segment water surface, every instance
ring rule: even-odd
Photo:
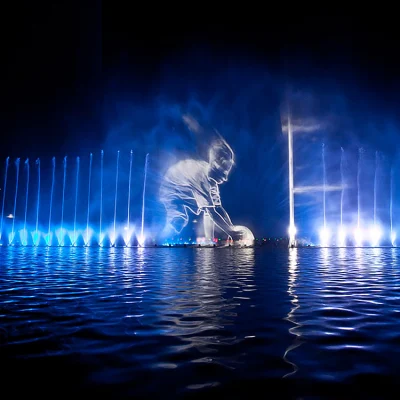
[[[400,374],[400,278],[399,265],[400,249],[324,249],[144,248],[4,248],[0,249],[0,357],[3,367],[3,389],[40,395],[69,394],[95,395],[109,398],[132,397],[163,398],[201,396],[213,394],[235,398],[252,395],[276,398],[307,398],[313,396],[324,398],[381,398],[396,389]]]

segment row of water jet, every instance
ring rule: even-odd
[[[382,243],[383,231],[378,216],[378,195],[382,190],[379,179],[382,167],[382,157],[378,151],[375,152],[373,168],[374,175],[371,189],[373,197],[373,203],[372,214],[370,219],[372,223],[367,229],[363,224],[362,217],[368,214],[368,209],[362,211],[363,195],[369,195],[361,184],[361,175],[364,173],[362,169],[369,166],[365,164],[365,151],[362,147],[358,149],[358,154],[356,170],[356,193],[357,197],[356,216],[356,225],[349,231],[349,227],[345,228],[344,217],[345,208],[344,204],[345,192],[348,185],[346,174],[347,161],[345,151],[341,147],[340,164],[340,196],[340,205],[338,229],[338,235],[336,238],[332,237],[331,231],[327,219],[327,191],[333,188],[327,184],[326,149],[325,144],[322,144],[321,153],[322,187],[322,218],[323,224],[320,230],[319,240],[321,245],[328,246],[333,244],[341,246],[345,246],[350,238],[357,245],[361,245],[367,242],[373,246],[377,246]],[[390,231],[390,242],[394,246],[396,238],[393,217],[394,212],[393,208],[394,188],[394,169],[392,164],[390,171],[390,200],[389,209]],[[333,221],[331,221],[334,226],[338,225]]]
[[[48,246],[52,245],[54,233],[58,246],[71,245],[77,245],[77,241],[81,232],[78,227],[78,217],[80,185],[80,158],[76,157],[75,168],[75,192],[73,216],[73,231],[65,230],[65,200],[67,189],[67,176],[68,166],[67,157],[63,158],[62,166],[63,170],[61,208],[61,218],[59,229],[54,229],[53,213],[54,203],[54,192],[57,184],[56,177],[56,157],[52,158],[50,197],[48,216],[48,228],[46,233],[40,232],[39,228],[41,207],[41,163],[39,158],[35,162],[37,169],[37,183],[35,229],[32,233],[32,245],[39,245],[42,237]],[[12,219],[11,231],[8,235],[8,240],[4,240],[4,226],[6,199],[10,162],[9,156],[6,160],[5,166],[0,226],[0,245],[5,243],[12,244],[16,238],[16,228],[15,224],[19,192],[20,174],[20,158],[15,161],[16,176],[15,181],[15,189],[13,205],[13,212],[6,217]],[[29,159],[25,159],[25,165],[26,177],[23,228],[20,232],[20,244],[29,245],[28,220],[30,177],[30,166]],[[91,238],[90,224],[91,220],[91,190],[93,170],[93,154],[90,152],[87,193],[86,228],[84,243],[88,245]],[[149,153],[145,159],[143,183],[140,232],[137,237],[139,245],[143,245],[145,240],[145,208],[146,186],[149,158]],[[119,163],[120,153],[118,150],[116,164],[113,227],[109,234],[111,245],[115,245],[117,237],[117,222],[119,171]],[[104,151],[100,152],[100,201],[99,222],[98,243],[101,244],[105,238],[103,224],[103,208],[104,158]],[[125,245],[129,245],[132,232],[130,227],[132,173],[133,161],[133,152],[131,149],[129,164],[128,196],[127,213],[127,226],[123,229],[127,232],[123,236]],[[71,241],[68,245],[65,240],[66,236]]]

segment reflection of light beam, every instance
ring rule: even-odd
[[[295,320],[295,311],[300,308],[299,300],[295,290],[297,277],[297,248],[289,249],[289,273],[288,292],[291,298],[292,307],[290,311],[285,319],[295,325],[289,329],[289,333],[296,336],[294,341],[286,350],[283,356],[283,360],[287,363],[293,367],[293,371],[283,376],[285,378],[294,375],[299,369],[297,365],[286,358],[290,352],[301,345],[304,342],[301,338],[301,334],[298,330],[302,325]]]

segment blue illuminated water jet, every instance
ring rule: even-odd
[[[91,186],[92,166],[92,160],[93,156],[91,152],[90,154],[89,172],[88,183],[88,192],[87,209],[87,213],[86,232],[86,245],[90,244],[89,243],[89,228],[90,208],[90,202]]]
[[[146,157],[145,161],[144,178],[143,188],[142,201],[142,205],[141,224],[141,231],[139,239],[139,242],[140,246],[143,246],[145,242],[144,229],[145,206],[146,183],[147,179],[148,161],[149,154],[147,154]]]
[[[36,161],[37,169],[38,182],[37,193],[36,214],[36,223],[34,237],[34,243],[36,246],[39,245],[40,239],[38,227],[39,221],[40,200],[41,180],[41,174],[40,161],[39,157]]]
[[[24,217],[23,238],[23,244],[27,245],[28,238],[27,229],[26,231],[27,223],[28,202],[29,195],[29,191],[30,171],[29,158],[27,158],[25,162],[26,174],[26,182],[25,203],[25,212]]]
[[[75,199],[74,218],[73,238],[72,244],[76,246],[76,239],[77,241],[76,232],[76,228],[77,212],[78,202],[79,182],[79,177],[80,163],[80,159],[78,156],[76,159],[76,171],[75,190]]]
[[[113,232],[112,245],[115,245],[116,239],[117,239],[116,234],[116,223],[117,205],[118,185],[119,165],[119,163],[120,151],[117,152],[116,170],[115,187],[114,206],[114,213],[113,228]]]
[[[0,242],[1,242],[3,231],[4,211],[6,194],[7,184],[8,173],[9,161],[9,157],[6,158],[5,169],[5,173],[3,189],[2,208],[1,216],[0,229]]]
[[[64,217],[65,197],[66,184],[67,164],[67,156],[65,156],[63,160],[63,183],[62,196],[61,215],[60,234],[59,243],[61,246],[64,245],[64,240],[65,236],[64,231]]]
[[[100,212],[99,231],[99,244],[101,245],[103,240],[102,231],[102,223],[103,203],[103,187],[104,167],[104,152],[105,151],[101,150],[101,157],[100,176]]]
[[[12,243],[14,239],[15,235],[15,230],[14,232],[15,227],[15,223],[16,211],[18,194],[19,178],[19,172],[20,162],[20,158],[17,158],[16,162],[15,160],[16,170],[16,184],[15,188],[14,205],[14,209],[12,219],[12,228],[10,242]]]
[[[54,156],[52,159],[52,180],[50,196],[49,218],[48,230],[47,241],[46,239],[47,245],[51,244],[52,233],[51,228],[52,217],[53,197],[54,193],[55,177],[55,172],[56,160]]]

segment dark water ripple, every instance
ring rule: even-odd
[[[159,398],[213,394],[235,398],[276,393],[275,398],[373,398],[392,397],[389,393],[397,388],[400,376],[400,249],[309,249],[277,250],[253,249],[123,249],[41,248],[0,248],[0,358],[4,367],[2,388],[9,386],[15,394],[22,391],[43,396],[54,393],[54,384],[60,393],[87,394],[115,398],[131,396]]]

